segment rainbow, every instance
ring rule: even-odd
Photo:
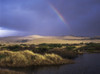
[[[68,23],[62,15],[58,10],[58,9],[53,6],[55,5],[53,5],[49,2],[48,2],[50,7],[56,14],[64,24],[65,25],[66,25],[68,30],[69,30],[70,33],[72,33],[72,31]]]
[[[49,3],[50,6],[57,15],[62,21],[64,24],[68,24],[67,23],[65,19],[62,15],[57,9],[58,8],[56,8],[51,4]]]

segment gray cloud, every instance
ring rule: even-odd
[[[69,22],[71,27],[73,31],[73,34],[80,35],[100,35],[100,28],[99,30],[100,24],[100,0],[58,0],[58,2],[55,1],[55,2],[52,0],[49,1],[53,2],[60,11],[65,17],[68,22]]]
[[[15,30],[18,31],[25,32],[25,34],[32,34],[49,35],[66,35],[70,34],[79,35],[87,35],[91,36],[92,35],[100,35],[100,28],[99,30],[100,24],[100,20],[99,22],[100,16],[100,0],[37,0],[8,0],[0,0],[1,5],[0,12],[0,27],[2,27]],[[48,3],[48,2],[53,4],[64,17],[70,27],[72,31],[70,32],[67,25],[64,25],[64,24],[50,7]]]

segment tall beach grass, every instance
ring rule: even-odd
[[[20,51],[15,51],[17,52],[7,50],[3,50],[1,51],[0,52],[0,66],[3,67],[23,67],[30,66],[45,65],[51,65],[64,64],[73,63],[73,61],[67,59],[63,59],[63,58],[55,54],[43,54],[45,55],[38,54],[28,50]]]

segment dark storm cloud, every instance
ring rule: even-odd
[[[70,24],[71,27],[73,31],[73,34],[80,35],[100,35],[100,28],[99,30],[100,26],[100,0],[58,0],[58,2],[55,1],[55,2],[52,0],[49,1],[53,2],[60,11],[64,15],[66,19]]]
[[[10,1],[4,0],[4,1],[2,0],[1,3],[2,3],[1,8],[1,15],[2,13],[0,20],[0,26],[3,27],[10,29],[18,30],[19,31],[23,31],[28,34],[41,34],[46,35],[46,34],[50,35],[48,34],[53,35],[51,34],[56,35],[56,33],[58,33],[62,32],[63,29],[67,29],[68,28],[63,28],[66,26],[62,26],[62,21],[60,20],[59,19],[57,15],[56,16],[54,12],[52,12],[52,10],[48,4],[49,3],[44,0],[24,0],[26,1],[20,0],[8,0]],[[55,33],[52,32],[55,31]]]
[[[100,28],[99,30],[100,24],[100,0],[0,0],[0,27],[7,28],[13,30],[24,32],[26,33],[24,34],[32,34],[49,35],[66,35],[70,34],[79,35],[100,35]],[[69,26],[65,25],[64,24],[50,7],[49,3],[52,3],[64,17],[65,19],[69,24],[68,24],[70,27],[72,31],[70,32],[67,27]]]

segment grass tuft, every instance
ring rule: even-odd
[[[54,65],[59,64],[74,63],[72,61],[63,59],[63,58],[55,54],[43,54],[45,55],[38,54],[28,50],[22,51],[15,51],[17,52],[5,50],[4,51],[0,51],[0,66],[5,67],[24,67],[28,66],[41,65],[51,65],[56,64]]]

